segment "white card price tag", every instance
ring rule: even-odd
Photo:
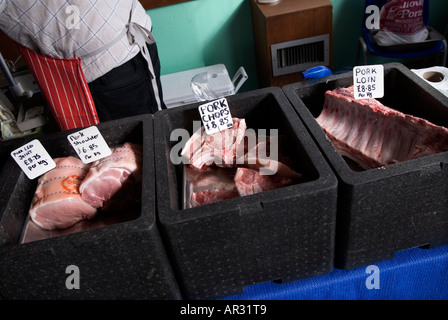
[[[112,152],[108,145],[101,134],[96,126],[92,126],[67,136],[69,141],[83,163],[87,164],[92,162],[103,158],[109,156]]]
[[[198,108],[201,118],[203,124],[205,128],[206,134],[212,134],[233,127],[233,122],[229,107],[226,99],[222,98],[214,101],[211,101],[205,104],[200,105]]]
[[[49,171],[55,168],[56,164],[46,150],[42,145],[40,141],[36,139],[11,152],[11,155],[30,180],[32,180]]]
[[[384,70],[383,65],[370,65],[368,66],[355,66],[353,69],[354,97],[356,99],[381,98],[384,96]]]

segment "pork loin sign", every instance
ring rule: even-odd
[[[356,99],[381,98],[384,96],[384,70],[383,65],[369,65],[367,66],[357,66],[353,68],[354,97]]]
[[[200,105],[198,108],[201,118],[204,127],[207,134],[212,134],[233,127],[233,123],[232,118],[228,104],[226,99],[222,98],[217,100],[211,101],[205,104]]]
[[[111,155],[112,152],[108,145],[104,139],[96,126],[92,126],[87,128],[69,135],[67,137],[69,141],[83,163],[87,164]]]

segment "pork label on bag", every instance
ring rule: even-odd
[[[141,200],[142,162],[142,146],[127,142],[121,146],[112,149],[112,155],[93,162],[85,178],[80,185],[80,191],[84,200],[95,208],[101,208],[109,210],[122,208],[135,202]]]
[[[97,214],[97,209],[93,207],[82,199],[79,189],[80,184],[87,173],[90,166],[89,164],[85,164],[77,158],[70,157],[64,158],[55,158],[54,160],[56,167],[39,178],[37,186],[29,213],[32,221],[42,228],[47,230],[62,229],[70,227],[80,221],[93,218]]]
[[[376,41],[381,45],[390,45],[408,43],[423,42],[428,38],[429,32],[424,23],[423,17],[424,5],[424,0],[388,0],[386,4],[382,7],[380,15],[380,30],[375,36]]]

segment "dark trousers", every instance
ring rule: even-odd
[[[144,58],[140,52],[137,56],[120,66],[115,68],[106,74],[90,83],[89,86],[95,105],[100,122],[118,119],[142,114],[155,113],[158,109],[153,88],[151,82],[151,78],[145,58]],[[160,63],[156,43],[148,46],[152,61],[159,89],[159,97],[162,104],[162,108],[166,108],[163,101],[162,87],[160,81]]]

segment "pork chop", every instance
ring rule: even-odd
[[[213,134],[207,134],[203,126],[195,132],[187,142],[182,151],[181,155],[187,159],[190,165],[198,169],[203,169],[213,164],[222,167],[231,167],[235,165],[236,159],[237,148],[243,139],[247,127],[244,119],[233,118],[233,127]]]

